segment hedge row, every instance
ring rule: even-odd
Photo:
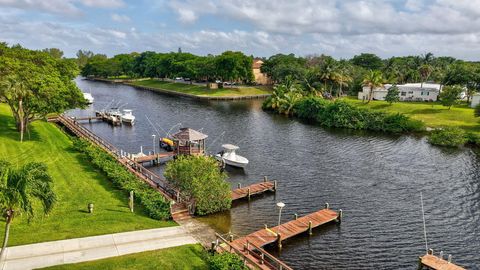
[[[170,203],[164,199],[162,195],[140,180],[123,166],[116,161],[113,157],[98,147],[83,139],[74,139],[74,148],[79,151],[86,154],[94,165],[101,169],[116,186],[127,193],[133,190],[135,194],[135,198],[136,202],[143,206],[150,217],[159,220],[165,220],[170,219]]]
[[[331,101],[318,97],[304,97],[294,104],[294,115],[300,118],[312,120],[324,126],[345,128],[363,130],[368,130],[395,133],[415,132],[424,130],[424,124],[420,121],[411,119],[407,116],[397,113],[395,114],[371,110],[363,108],[359,108],[344,101],[339,100],[335,101]]]
[[[480,146],[480,137],[477,133],[467,132],[459,128],[453,127],[446,127],[444,128],[435,130],[431,132],[428,138],[428,142],[434,145],[444,146],[451,147],[458,147],[466,145],[464,144],[469,144],[473,145]]]

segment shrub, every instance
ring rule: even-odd
[[[476,105],[474,109],[474,116],[476,117],[480,117],[480,103]]]
[[[420,121],[411,119],[407,116],[398,113],[394,114],[369,110],[370,109],[359,108],[344,101],[339,100],[332,102],[319,97],[304,97],[295,104],[294,111],[295,115],[300,118],[314,120],[323,126],[378,131],[396,133],[419,131],[424,131],[424,124]]]
[[[212,270],[248,270],[248,269],[243,263],[242,259],[238,256],[234,254],[230,253],[222,253],[220,254],[216,254],[210,257],[208,261],[209,269]]]
[[[98,147],[82,139],[74,139],[74,148],[80,152],[84,153],[90,158],[92,163],[106,174],[109,180],[113,182],[115,186],[127,193],[133,190],[135,194],[135,198],[138,203],[143,206],[146,212],[151,218],[159,220],[165,220],[170,218],[170,203],[159,193],[153,189],[147,184],[143,182],[130,172],[123,166],[116,161],[113,157]]]
[[[439,129],[432,131],[428,138],[429,143],[436,145],[452,147],[458,147],[464,145],[467,141],[465,132],[461,129],[454,127],[448,127],[443,129]]]
[[[475,145],[480,146],[480,135],[476,133],[471,132],[467,132],[465,135],[465,136],[467,143]]]
[[[229,183],[226,181],[227,175],[219,170],[218,164],[215,158],[199,156],[178,156],[176,160],[168,162],[164,174],[168,181],[190,196],[194,198],[195,202],[195,213],[199,215],[204,215],[225,210],[231,208],[231,192]]]

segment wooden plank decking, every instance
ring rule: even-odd
[[[431,269],[438,270],[465,270],[465,269],[461,267],[442,259],[432,254],[427,254],[421,257],[420,258],[420,263],[422,267],[427,267]]]
[[[223,252],[227,251],[241,255],[245,261],[256,265],[251,269],[289,269],[282,262],[275,258],[273,258],[273,263],[267,263],[265,257],[269,255],[263,249],[263,247],[269,244],[276,243],[280,247],[283,240],[285,240],[306,232],[311,234],[313,229],[333,221],[341,222],[342,216],[341,210],[337,212],[333,210],[326,208],[310,214],[290,221],[272,228],[265,228],[243,237],[237,239],[230,242],[225,246],[220,249],[216,248],[219,252]],[[277,265],[277,267],[273,267],[273,265]]]
[[[260,230],[241,238],[235,240],[230,244],[239,249],[243,249],[248,243],[252,243],[257,246],[262,247],[269,244],[280,241],[279,243],[284,240],[293,237],[302,233],[310,231],[322,225],[336,220],[340,221],[339,213],[329,209],[323,209],[318,211],[280,225],[272,228],[267,228]]]
[[[143,156],[139,157],[135,157],[133,158],[136,162],[141,163],[155,161],[157,161],[163,158],[173,157],[176,154],[173,152],[168,152],[164,153],[160,153]]]
[[[250,196],[257,195],[265,192],[270,191],[274,192],[276,189],[276,185],[277,187],[276,181],[267,181],[265,180],[262,182],[254,184],[241,188],[239,188],[232,190],[232,201],[244,198],[250,198]]]

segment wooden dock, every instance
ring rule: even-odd
[[[276,180],[272,181],[268,181],[267,177],[264,177],[264,181],[259,183],[254,184],[244,187],[239,186],[237,189],[232,190],[232,201],[238,200],[244,198],[248,198],[249,200],[251,196],[258,195],[269,191],[271,192],[275,192],[277,187],[277,182]]]
[[[425,255],[420,257],[419,260],[419,268],[417,269],[424,269],[422,268],[426,267],[429,269],[438,270],[465,270],[465,269],[459,266],[455,265],[455,264],[437,256],[433,255],[433,250],[429,250],[429,252]]]
[[[162,195],[165,199],[174,203],[170,209],[173,218],[175,218],[176,214],[181,213],[182,217],[191,215],[194,211],[194,202],[187,196],[174,187],[163,178],[142,166],[142,164],[132,159],[128,153],[126,153],[112,145],[106,140],[93,133],[93,132],[79,124],[70,117],[63,115],[59,115],[56,119],[52,118],[48,121],[54,122],[58,122],[77,136],[85,139],[96,145],[104,150],[112,156],[129,171]]]
[[[166,152],[164,153],[160,153],[147,155],[133,158],[136,162],[141,163],[150,162],[154,162],[159,163],[160,160],[166,158],[172,157],[176,154],[172,152]]]
[[[264,246],[275,243],[280,249],[282,246],[282,241],[296,236],[303,233],[307,233],[312,234],[314,228],[321,226],[334,221],[340,223],[342,219],[342,210],[336,211],[330,209],[326,203],[326,208],[299,218],[297,217],[293,220],[272,228],[265,227],[265,228],[243,237],[233,240],[233,236],[228,243],[219,244],[219,239],[218,235],[216,243],[212,243],[212,248],[220,252],[229,252],[234,253],[240,256],[244,259],[246,265],[253,269],[291,269],[283,263],[263,250]],[[222,237],[222,242],[225,242]],[[269,257],[268,262],[266,257]]]

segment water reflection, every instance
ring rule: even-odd
[[[96,103],[88,110],[71,112],[76,115],[92,115],[95,110],[106,106],[112,99],[128,103],[137,118],[135,126],[112,127],[103,123],[93,123],[85,125],[120,148],[130,152],[138,152],[142,144],[146,152],[152,148],[152,135],[157,133],[145,116],[166,131],[177,123],[199,130],[209,135],[207,142],[211,154],[221,150],[221,144],[232,143],[239,145],[239,152],[251,161],[244,171],[227,169],[232,187],[261,181],[264,175],[280,182],[276,194],[266,195],[236,204],[230,211],[210,216],[204,220],[223,233],[230,231],[238,235],[245,235],[263,227],[263,224],[276,225],[278,217],[277,200],[286,203],[283,213],[285,220],[323,208],[325,202],[329,202],[332,208],[345,210],[342,225],[333,225],[315,231],[313,236],[302,236],[284,243],[280,257],[295,269],[415,269],[418,256],[424,253],[423,229],[420,205],[420,190],[424,193],[426,219],[430,247],[453,254],[456,262],[470,269],[480,269],[480,176],[478,155],[471,149],[454,150],[430,146],[423,137],[397,136],[338,129],[327,129],[281,116],[267,113],[261,110],[261,101],[200,102],[188,99],[165,96],[124,86],[78,80],[79,87],[92,90]],[[268,250],[276,253],[274,248]]]

